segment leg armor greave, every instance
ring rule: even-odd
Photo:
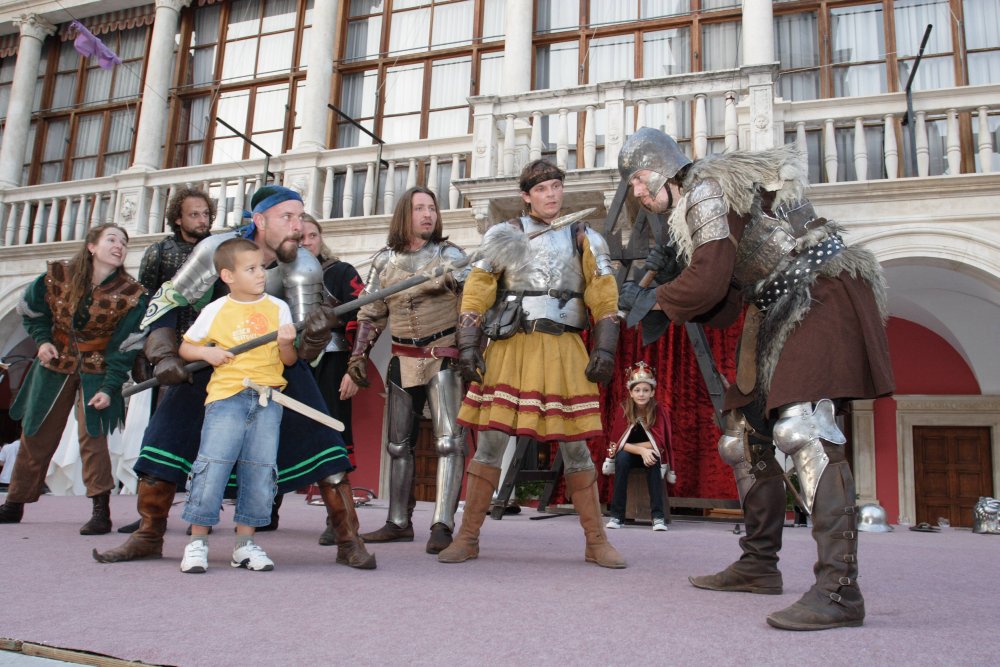
[[[412,398],[403,388],[389,381],[388,402],[388,437],[387,450],[390,457],[390,492],[388,520],[402,528],[409,526],[410,516],[408,502],[413,482],[414,472],[413,444],[411,440],[411,433],[415,416],[412,407]]]
[[[725,463],[732,467],[734,474],[741,505],[742,506],[749,490],[756,480],[747,444],[747,432],[748,428],[745,416],[737,410],[732,410],[726,413],[724,420],[725,430],[718,443],[718,449],[720,456]]]
[[[436,451],[438,455],[435,508],[432,524],[441,523],[446,525],[450,528],[454,528],[454,515],[461,487],[465,464],[466,450],[466,437],[465,429],[457,424],[456,419],[463,396],[461,379],[454,369],[448,368],[440,371],[431,379],[427,386],[427,397],[429,403],[435,440]]]
[[[773,428],[774,441],[777,448],[792,458],[799,483],[804,509],[811,514],[819,482],[829,463],[829,458],[824,450],[822,441],[842,446],[847,439],[837,426],[835,419],[835,407],[830,399],[822,399],[813,406],[810,402],[793,403],[779,409],[779,417]]]

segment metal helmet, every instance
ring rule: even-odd
[[[1000,500],[990,497],[981,497],[973,509],[973,527],[972,532],[979,534],[1000,534]]]
[[[875,503],[869,503],[860,507],[859,512],[859,517],[858,530],[866,532],[881,533],[890,532],[894,529],[888,524],[886,511],[883,507]]]
[[[655,197],[669,179],[674,177],[681,169],[692,162],[684,153],[674,139],[660,130],[648,127],[644,127],[639,129],[626,140],[619,154],[618,167],[622,178],[628,182],[635,173],[642,170],[649,170],[655,173],[646,183],[650,196]]]

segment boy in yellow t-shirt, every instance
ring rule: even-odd
[[[180,571],[187,573],[204,573],[208,567],[208,529],[219,522],[219,510],[232,470],[236,468],[238,489],[235,516],[237,540],[230,565],[256,571],[271,571],[275,564],[252,539],[257,527],[269,524],[277,480],[276,462],[282,407],[273,401],[262,407],[255,391],[243,387],[244,378],[279,389],[284,387],[283,368],[296,362],[295,330],[288,304],[264,293],[266,277],[262,251],[249,239],[236,238],[223,242],[215,252],[214,262],[221,279],[229,286],[230,294],[208,304],[185,335],[179,353],[187,361],[205,361],[215,367],[209,383],[199,454],[192,468],[183,518],[192,524],[191,539],[184,552]],[[278,340],[236,356],[226,349],[276,330]]]

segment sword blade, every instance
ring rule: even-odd
[[[243,385],[252,389],[268,399],[337,431],[341,432],[345,431],[345,424],[331,416],[286,395],[276,389],[260,385],[245,377]]]

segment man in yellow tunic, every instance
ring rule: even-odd
[[[460,373],[471,385],[459,414],[458,422],[478,432],[476,455],[468,466],[466,503],[462,525],[451,546],[438,555],[439,562],[456,563],[478,557],[478,536],[501,473],[500,462],[511,435],[528,436],[542,442],[559,442],[566,472],[566,493],[576,508],[586,536],[585,560],[605,567],[624,568],[627,563],[607,540],[602,523],[595,470],[585,439],[602,433],[597,382],[606,383],[611,379],[619,331],[617,288],[604,238],[581,222],[558,228],[549,227],[562,209],[564,171],[541,159],[526,165],[520,179],[521,196],[529,209],[528,215],[494,226],[483,238],[486,247],[494,234],[510,234],[512,225],[530,237],[530,249],[522,265],[496,267],[489,258],[477,261],[465,284],[457,334]],[[590,359],[579,333],[590,327],[591,316],[594,321]],[[493,340],[482,357],[480,343],[483,330]]]

